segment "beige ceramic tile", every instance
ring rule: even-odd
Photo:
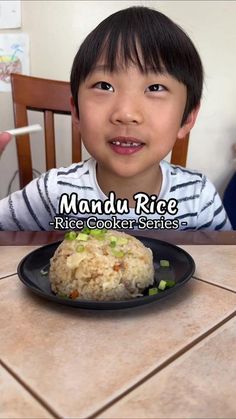
[[[236,303],[236,294],[193,279],[179,291],[166,300],[137,308],[117,311],[98,311],[75,309],[49,302],[30,293],[16,277],[0,280],[1,305],[0,310],[1,335],[5,338],[0,340],[0,353],[5,363],[24,379],[27,384],[56,411],[63,417],[84,417],[95,412],[112,400],[195,339],[232,313]]]
[[[17,267],[22,258],[35,249],[40,246],[0,246],[0,279],[8,275],[15,274],[17,271]]]
[[[33,398],[33,397],[21,384],[17,382],[13,376],[9,373],[1,365],[0,368],[0,418],[12,418],[25,418],[49,418],[53,417],[45,408],[41,406],[37,400]]]
[[[205,418],[236,418],[236,361],[234,348],[236,340],[236,318],[228,322],[189,351],[141,385],[101,414],[100,418]]]
[[[232,290],[236,291],[236,245],[204,245],[200,246],[186,245],[181,247],[191,254],[196,264],[196,271],[194,275],[196,277],[222,286]]]

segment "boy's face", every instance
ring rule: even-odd
[[[194,113],[190,115],[186,124],[181,127],[181,123],[185,107],[187,95],[186,87],[168,74],[157,74],[150,71],[148,74],[142,74],[136,65],[131,65],[127,68],[121,68],[116,72],[109,73],[102,63],[98,63],[94,70],[79,87],[78,97],[79,109],[79,126],[84,144],[89,153],[97,160],[100,172],[124,178],[128,178],[149,173],[168,154],[173,147],[177,137],[184,137],[193,125],[196,117]]]

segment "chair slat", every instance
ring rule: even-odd
[[[180,139],[177,139],[177,140],[174,147],[172,151],[171,158],[171,164],[178,165],[183,166],[181,167],[186,167],[187,157],[188,148],[189,142],[189,134],[187,134],[184,138]]]
[[[32,180],[32,163],[30,143],[30,138],[28,134],[21,136],[16,136],[16,145],[18,162],[19,172],[19,178],[20,188],[22,188],[28,183]],[[27,126],[28,124],[28,119],[26,110],[24,106],[18,103],[14,103],[14,118],[16,127]]]
[[[71,115],[70,102],[71,93],[69,82],[59,81],[40,78],[27,76],[19,74],[11,74],[12,95],[13,101],[15,124],[16,128],[28,125],[27,110],[32,110],[44,112],[45,151],[46,170],[56,167],[56,150],[55,141],[54,114],[60,114]],[[17,139],[17,150],[20,181],[20,187],[22,188],[33,179],[32,162],[30,146],[30,138],[28,134]],[[73,162],[81,161],[81,139],[77,128],[72,128],[72,146]]]
[[[55,140],[55,136],[54,121],[53,112],[49,111],[45,111],[44,114],[44,127],[45,143],[46,163],[46,169],[48,170],[52,168],[56,167],[56,153]]]
[[[82,160],[81,143],[81,137],[79,131],[76,126],[72,123],[72,162],[74,163],[78,162]]]

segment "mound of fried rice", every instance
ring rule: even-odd
[[[69,297],[73,299],[81,299],[102,301],[113,300],[125,300],[143,295],[143,290],[154,282],[154,272],[152,252],[149,248],[145,247],[141,241],[125,233],[109,230],[97,235],[89,234],[86,240],[80,240],[81,234],[74,235],[72,239],[68,237],[60,244],[50,262],[50,267],[49,276],[52,290],[60,296]]]

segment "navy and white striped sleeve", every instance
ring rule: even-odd
[[[204,176],[203,178],[202,189],[200,195],[197,228],[199,230],[231,230],[232,227],[228,218],[220,197],[212,183]]]
[[[23,189],[13,193],[0,201],[0,230],[10,231],[25,230],[33,231],[48,230],[53,229],[49,224],[56,212],[56,208],[57,182],[56,170],[53,169],[34,180]]]

